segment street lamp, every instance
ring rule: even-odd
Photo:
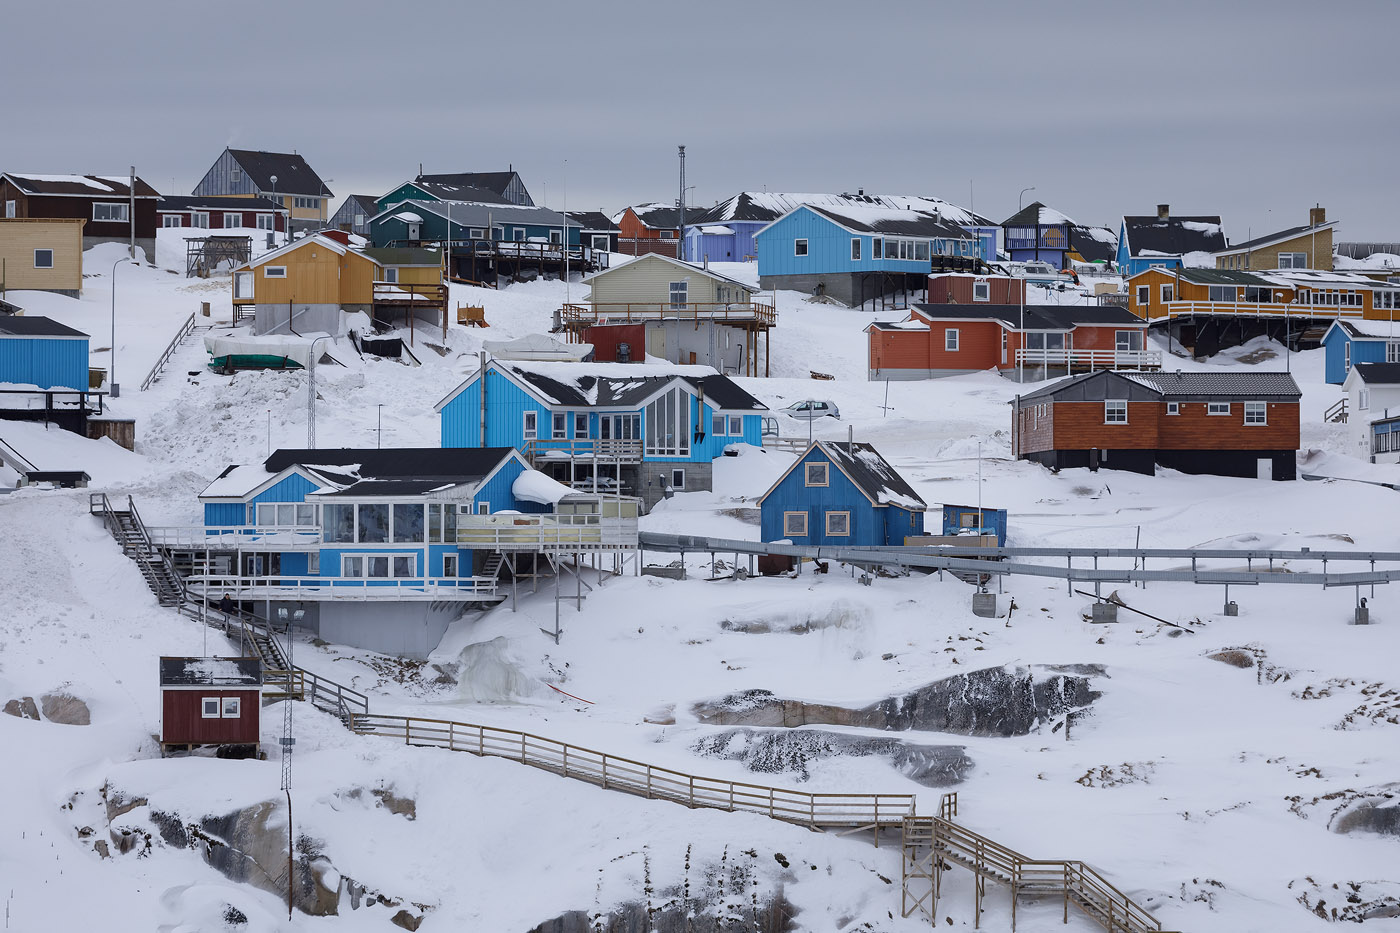
[[[321,340],[334,339],[331,335],[323,335],[313,339],[307,367],[308,375],[308,438],[307,445],[308,449],[315,449],[316,445],[315,438],[315,403],[316,397],[315,380],[316,346]]]
[[[1018,196],[1018,214],[1021,209],[1023,196],[1027,192],[1036,190],[1035,186],[1031,186],[1021,190],[1020,194]]]
[[[115,378],[116,343],[115,338],[115,268],[124,263],[136,264],[135,259],[124,257],[114,262],[111,273],[111,332],[110,349],[109,388],[111,398],[117,398],[120,394],[120,390]]]
[[[291,213],[288,208],[284,221],[284,233],[286,237],[286,242],[290,242],[290,229]],[[274,204],[276,203],[276,185],[279,177],[275,174],[270,176],[270,180],[272,191],[272,196]],[[275,226],[275,218],[274,220],[274,228]],[[275,229],[274,231],[274,239],[275,237]]]

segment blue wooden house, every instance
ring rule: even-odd
[[[1120,227],[1116,258],[1119,273],[1129,278],[1149,268],[1172,269],[1188,265],[1215,267],[1213,254],[1226,248],[1220,215],[1172,216],[1168,204],[1160,204],[1154,216],[1124,216]]]
[[[0,383],[13,383],[45,389],[64,388],[86,392],[89,386],[89,336],[43,316],[0,315]]]
[[[1325,353],[1325,382],[1341,386],[1354,365],[1358,363],[1400,362],[1400,328],[1390,321],[1357,319],[1335,320],[1328,328],[1322,340]]]
[[[976,261],[978,240],[970,233],[944,221],[934,213],[877,206],[851,205],[836,209],[803,204],[767,226],[755,236],[761,288],[781,288],[828,296],[853,307],[890,293],[926,292],[927,278],[937,259],[943,267],[948,259],[959,259],[971,270]]]
[[[371,216],[406,201],[427,202],[452,201],[493,204],[507,204],[514,203],[493,191],[477,186],[423,180],[420,176],[417,180],[403,182],[375,200],[376,207]]]
[[[981,507],[974,505],[964,505],[944,504],[942,508],[942,534],[946,536],[965,535],[996,535],[997,546],[1005,546],[1007,535],[1007,522],[1008,514],[1006,510]]]
[[[434,406],[441,419],[441,443],[444,448],[511,447],[521,452],[530,465],[575,488],[614,491],[641,498],[646,509],[676,492],[712,490],[713,463],[730,446],[742,443],[761,446],[761,420],[766,407],[728,378],[707,367],[604,363],[529,363],[488,360],[484,377],[481,368]]]
[[[907,536],[923,534],[926,503],[869,443],[815,441],[760,499],[761,535],[764,541],[788,540],[798,545],[903,546]]]

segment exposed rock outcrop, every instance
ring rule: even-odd
[[[27,696],[8,700],[3,707],[3,713],[20,718],[39,720],[40,714],[33,698]]]
[[[1291,812],[1310,820],[1314,814],[1325,815],[1327,828],[1332,832],[1344,834],[1361,831],[1400,837],[1400,782],[1367,788],[1337,791],[1308,799],[1300,795],[1288,797]]]
[[[894,738],[870,737],[807,729],[784,732],[762,731],[742,728],[720,732],[704,737],[692,747],[700,755],[740,761],[751,771],[763,773],[791,773],[803,780],[810,778],[809,765],[815,761],[832,757],[880,755],[889,758],[892,766],[916,782],[931,787],[943,787],[958,784],[973,763],[962,746],[913,745]]]
[[[42,717],[53,722],[71,725],[89,725],[91,721],[90,710],[83,700],[64,692],[45,694],[41,698]]]
[[[1289,889],[1294,892],[1297,902],[1311,913],[1328,922],[1347,922],[1358,923],[1368,920],[1400,917],[1400,882],[1371,880],[1324,883],[1308,877],[1290,882]]]

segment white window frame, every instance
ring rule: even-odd
[[[1349,373],[1351,366],[1351,343],[1349,339],[1343,343],[1344,349],[1344,370]]]
[[[210,214],[207,212],[192,212],[191,216],[192,222],[192,226],[196,228],[207,229],[210,227]]]
[[[551,439],[567,439],[568,417],[566,412],[559,411],[551,412]]]
[[[341,577],[347,579],[378,580],[413,579],[419,577],[417,564],[420,552],[412,551],[376,550],[341,554]],[[386,576],[370,575],[370,560],[383,558],[388,561],[386,568],[388,572]],[[393,573],[394,563],[397,558],[408,558],[411,562],[409,575],[397,576]],[[349,572],[351,561],[360,561],[360,572],[356,575]]]
[[[50,248],[37,248],[33,250],[34,258],[34,268],[39,269],[54,269],[54,250]],[[47,254],[47,263],[40,263],[41,254]]]
[[[1307,251],[1291,251],[1277,253],[1277,268],[1282,269],[1303,269],[1308,268]]]
[[[825,514],[825,535],[829,537],[849,537],[851,534],[851,515],[850,511],[838,510],[840,511],[827,511]],[[845,522],[845,531],[832,531],[832,519],[838,517],[844,518]]]
[[[1104,424],[1128,424],[1128,401],[1124,399],[1106,399],[1104,403]],[[1121,418],[1117,416],[1121,411]]]
[[[5,202],[5,211],[4,216],[7,218],[15,218],[17,215],[17,201],[12,199]]]
[[[982,281],[974,281],[972,288],[972,296],[974,302],[990,302],[990,283],[984,280]]]
[[[1180,415],[1180,403],[1175,401],[1170,401],[1166,403],[1166,414],[1170,416]]]
[[[945,328],[945,352],[958,352],[960,343],[960,333],[958,328]]]
[[[861,260],[861,238],[857,237],[853,237],[851,240],[851,261],[855,262]]]
[[[491,506],[489,501],[478,501],[476,505],[476,514],[481,515],[487,515],[491,514]]]
[[[484,228],[468,228],[468,238],[474,240],[485,239],[485,232]]]
[[[531,410],[522,413],[522,433],[525,440],[531,440],[538,439],[538,412]]]
[[[241,697],[222,697],[220,705],[220,718],[236,719],[241,718]]]
[[[1391,340],[1386,342],[1386,362],[1391,363],[1400,362],[1400,341]]]
[[[574,436],[578,439],[585,439],[589,437],[589,417],[587,413],[583,412],[576,412],[574,415]]]
[[[828,487],[830,476],[830,463],[825,461],[809,462],[804,465],[804,485],[808,487]],[[819,478],[814,479],[814,470],[820,470]]]
[[[1267,403],[1263,401],[1244,401],[1243,405],[1244,411],[1244,425],[1249,426],[1258,426],[1267,425]]]
[[[794,257],[805,257],[809,256],[809,242],[807,238],[798,238],[794,240]]]
[[[310,209],[312,210],[320,208],[320,198],[313,197],[293,196],[293,205],[294,209]]]
[[[804,511],[784,511],[783,516],[783,537],[806,537],[808,533],[808,513]]]
[[[399,269],[396,267],[384,267],[384,281],[390,283],[397,284],[399,280]]]
[[[201,697],[201,719],[220,719],[222,706],[220,697]]]
[[[673,490],[685,491],[685,469],[672,467],[671,472],[671,486]]]
[[[724,415],[716,413],[712,415],[712,425],[711,432],[712,436],[722,436],[726,434],[727,421]]]
[[[280,266],[264,265],[263,270],[264,278],[274,278],[283,279],[287,278],[287,266]]]
[[[554,229],[550,229],[549,234],[549,241],[551,245],[562,245],[562,238],[561,231]]]
[[[254,297],[253,290],[253,274],[248,271],[237,271],[232,274],[233,288],[233,299],[250,299]]]
[[[1173,283],[1165,283],[1160,285],[1160,301],[1164,304],[1174,301],[1174,296]]]
[[[1228,402],[1207,402],[1207,416],[1230,416],[1232,408],[1232,403]]]
[[[670,310],[685,310],[688,305],[688,281],[673,281],[668,283],[668,298]]]
[[[222,224],[224,228],[236,227],[243,227],[243,216],[242,212],[223,212]]]
[[[271,231],[275,231],[275,215],[271,213],[262,212],[255,215],[255,221],[256,229]]]
[[[126,202],[93,202],[93,222],[130,223],[130,205]],[[106,208],[105,213],[115,214],[117,216],[98,216],[99,208]]]
[[[459,555],[455,553],[443,555],[443,571],[442,576],[445,578],[456,578],[459,574]]]
[[[1137,304],[1141,306],[1146,306],[1150,304],[1150,286],[1147,285],[1137,286]]]
[[[601,251],[606,252],[610,250],[611,243],[609,234],[591,234],[591,248],[596,251]]]
[[[184,227],[184,219],[182,215],[173,213],[162,214],[162,229]]]
[[[728,416],[728,436],[732,437],[736,436],[743,437],[743,421],[742,416],[734,415]]]

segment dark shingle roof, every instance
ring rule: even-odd
[[[1070,229],[1070,248],[1076,251],[1088,262],[1112,262],[1116,259],[1117,235],[1110,230],[1108,237],[1100,240],[1086,232],[1091,229],[1107,229],[1102,228],[1076,227]]]
[[[1170,270],[1182,279],[1198,284],[1237,285],[1255,285],[1272,287],[1273,283],[1253,273],[1242,270],[1224,270],[1204,268],[1188,268],[1184,267],[1179,270]]]
[[[1077,325],[1116,324],[1145,327],[1148,323],[1127,309],[1116,306],[1078,305],[1065,306],[1053,305],[1026,305],[1024,320],[1027,330],[1067,330]],[[965,320],[998,320],[1017,330],[1022,320],[1020,305],[964,304],[917,304],[913,307],[922,314],[934,319],[945,318]]]
[[[1358,376],[1363,381],[1369,384],[1400,384],[1400,363],[1369,362],[1353,364]]]
[[[292,466],[359,468],[353,472],[362,480],[387,480],[400,479],[430,481],[436,486],[448,482],[469,482],[485,476],[513,452],[513,447],[485,448],[279,449],[264,461],[264,467],[270,475]],[[316,470],[333,476],[330,471]]]
[[[712,406],[727,410],[766,410],[766,406],[725,376],[718,374],[704,376],[643,374],[633,377],[589,374],[585,370],[573,380],[566,382],[534,369],[519,367],[510,367],[513,373],[562,406],[585,408],[636,405],[653,394],[666,384],[678,378],[701,390]]]
[[[441,264],[442,256],[438,250],[419,248],[365,247],[358,251],[385,266],[436,266]]]
[[[1180,255],[1190,252],[1218,252],[1225,248],[1225,239],[1221,227],[1221,219],[1219,215],[1170,216],[1164,221],[1155,215],[1145,216],[1124,216],[1123,221],[1131,256],[1140,256],[1146,251],[1171,255]]]
[[[87,334],[42,316],[6,315],[0,318],[0,335],[28,337],[73,337],[88,338]]]
[[[660,205],[642,205],[631,207],[633,212],[644,226],[653,229],[678,229],[680,224],[680,212],[679,208]],[[686,214],[687,225],[691,222],[691,218],[700,212],[697,210],[687,209]]]
[[[853,231],[860,232],[954,239],[971,239],[972,235],[959,227],[943,222],[937,215],[916,211],[883,210],[880,219],[860,220],[827,208],[807,205],[807,208]]]
[[[617,231],[619,227],[605,214],[598,211],[571,211],[566,213],[570,219],[582,225],[586,231]]]
[[[159,663],[160,686],[198,686],[255,687],[262,684],[262,661],[256,657],[160,657]]]
[[[1283,230],[1239,243],[1230,244],[1224,252],[1233,252],[1241,250],[1257,248],[1299,237],[1310,232],[1330,229],[1336,226],[1334,221],[1315,226],[1309,225],[1303,225]]]
[[[445,185],[451,187],[481,189],[495,194],[503,199],[506,191],[518,174],[513,171],[499,172],[433,173],[417,175],[415,182]],[[466,200],[459,196],[450,199],[457,200]]]
[[[157,211],[184,211],[202,209],[237,211],[284,211],[287,209],[266,198],[231,197],[223,196],[204,197],[200,196],[175,196],[165,195],[157,203]]]
[[[819,441],[818,445],[847,475],[855,485],[879,505],[891,504],[907,508],[926,508],[926,503],[897,471],[869,443]]]
[[[276,194],[330,197],[331,193],[319,176],[299,154],[275,153],[259,151],[229,149],[230,153],[260,191],[271,191],[275,189],[270,179],[272,175],[277,175]]]
[[[1289,372],[1267,372],[1135,372],[1120,374],[1125,378],[1154,389],[1166,397],[1187,396],[1199,397],[1203,396],[1245,398],[1300,398],[1301,392]]]
[[[130,196],[130,185],[129,176],[67,175],[40,175],[28,176],[16,173],[5,173],[3,177],[7,178],[26,194],[35,195],[74,195],[101,198]],[[157,191],[138,176],[136,180],[136,196],[140,198],[152,198],[161,196]]]
[[[497,192],[485,187],[417,179],[413,184],[425,193],[446,201],[456,201],[491,204],[506,204],[511,202]]]

